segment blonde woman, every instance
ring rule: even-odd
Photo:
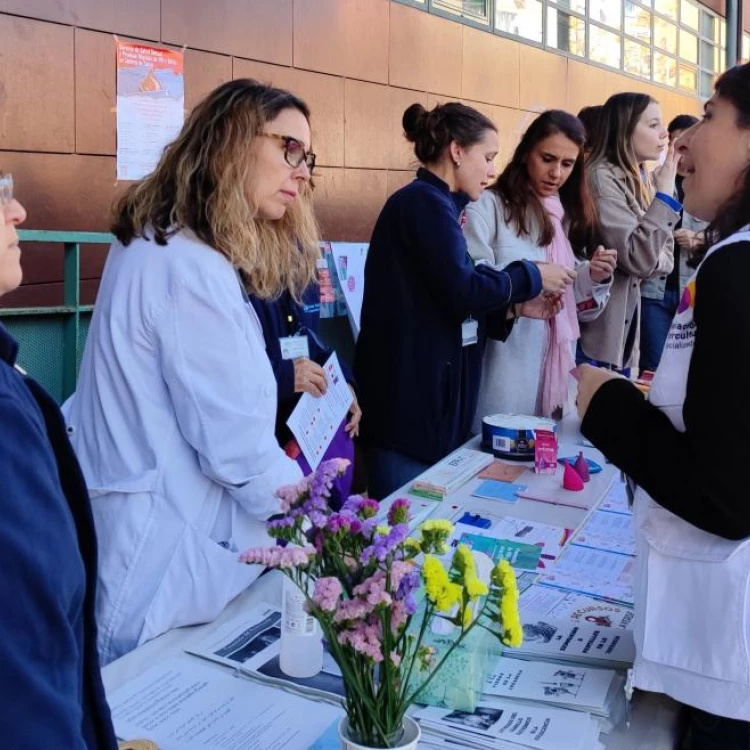
[[[313,278],[317,236],[310,199],[310,175],[314,165],[306,104],[292,94],[247,80],[235,80],[216,89],[191,113],[178,138],[167,148],[153,174],[130,188],[116,206],[112,230],[117,238],[110,249],[82,362],[78,390],[66,407],[69,430],[89,487],[100,546],[98,614],[100,650],[104,664],[172,627],[210,621],[258,575],[251,567],[237,565],[237,551],[265,540],[264,520],[280,509],[273,490],[302,477],[297,465],[285,456],[275,440],[276,384],[265,350],[261,328],[239,276],[256,296],[272,297],[286,290],[298,297]]]
[[[674,198],[676,171],[678,157],[668,143],[668,135],[658,103],[645,94],[625,92],[610,97],[602,108],[587,162],[587,178],[598,210],[603,245],[617,250],[617,263],[608,304],[596,320],[581,323],[581,333],[579,358],[612,369],[626,371],[637,362],[640,316],[640,287],[643,280],[667,275],[673,268],[673,228],[679,217],[681,206]],[[664,162],[651,176],[645,172],[645,162],[657,160],[666,148],[667,154]]]

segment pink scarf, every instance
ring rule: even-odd
[[[550,417],[557,408],[566,409],[569,398],[569,374],[575,363],[573,348],[580,335],[574,289],[570,284],[564,294],[564,309],[548,322],[549,334],[546,356],[542,365],[541,410],[543,416]],[[565,214],[559,196],[555,195],[540,198],[544,208],[552,222],[554,233],[552,241],[545,249],[547,262],[575,268],[575,258],[563,225]]]

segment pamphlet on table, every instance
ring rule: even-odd
[[[155,742],[161,750],[226,750],[231,747],[246,750],[306,750],[344,710],[325,703],[312,704],[302,697],[282,692],[246,679],[238,679],[191,657],[182,657],[161,663],[109,694],[108,699],[117,736],[124,739],[144,738]]]

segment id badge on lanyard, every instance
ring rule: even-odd
[[[296,335],[294,336],[280,337],[279,341],[281,352],[282,360],[292,360],[300,358],[309,358],[309,343],[307,335]]]
[[[462,335],[462,346],[467,346],[475,344],[478,342],[478,322],[470,317],[462,323],[461,329]]]

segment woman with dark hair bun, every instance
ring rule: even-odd
[[[473,266],[461,228],[464,207],[479,196],[495,175],[494,160],[499,149],[495,125],[479,111],[453,101],[428,111],[418,104],[411,105],[403,115],[403,129],[422,165],[415,180],[390,197],[376,222],[367,259],[360,335],[356,347],[355,368],[363,414],[362,434],[368,459],[370,493],[379,499],[387,495],[465,442],[476,406],[482,352],[486,336],[506,339],[521,305],[524,314],[545,317],[556,313],[560,305],[557,297],[538,298],[542,290],[559,296],[571,281],[565,269],[519,261],[499,271],[488,265]]]
[[[638,485],[634,505],[638,550],[636,577],[636,660],[632,677],[635,687],[666,694],[685,704],[687,733],[678,746],[680,750],[746,750],[750,745],[750,607],[750,504],[748,500],[747,464],[750,453],[750,401],[747,396],[747,367],[750,360],[750,308],[747,303],[747,285],[750,274],[750,63],[732,68],[717,80],[713,97],[706,103],[704,119],[676,141],[683,181],[685,210],[707,222],[707,254],[683,291],[647,401],[629,381],[608,371],[580,366],[578,402],[583,434]]]

